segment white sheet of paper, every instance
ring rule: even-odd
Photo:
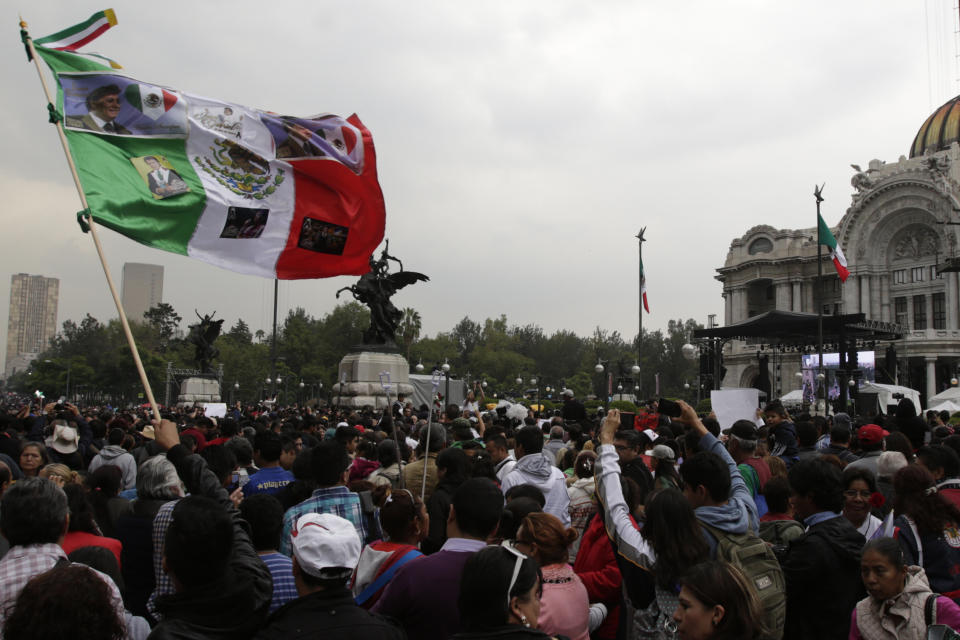
[[[214,417],[221,418],[226,416],[227,406],[225,403],[201,403],[204,408],[204,415],[208,417]]]
[[[711,390],[711,397],[712,407],[722,430],[731,427],[734,422],[743,419],[749,420],[759,426],[763,422],[757,418],[756,413],[759,403],[759,391],[754,388],[743,388],[737,389]]]

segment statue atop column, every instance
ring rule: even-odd
[[[395,338],[396,332],[402,318],[402,312],[389,299],[401,288],[420,281],[429,281],[428,277],[421,273],[404,271],[401,261],[388,253],[389,239],[377,260],[372,253],[370,259],[370,271],[360,277],[356,284],[340,289],[336,294],[337,298],[344,291],[349,291],[356,300],[368,306],[371,314],[370,327],[364,332],[363,339],[364,345],[393,349],[397,348]],[[389,261],[397,262],[400,271],[389,273]]]

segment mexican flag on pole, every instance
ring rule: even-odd
[[[819,244],[826,245],[830,250],[830,256],[836,269],[841,282],[845,282],[849,275],[849,271],[847,268],[847,262],[842,250],[830,229],[826,224],[822,217],[818,213],[818,240]]]
[[[641,258],[640,265],[640,289],[643,307],[647,313],[650,313],[647,296],[646,282],[645,273]]]
[[[190,94],[133,79],[89,58],[37,45],[37,53],[52,69],[58,81],[57,106],[93,220],[147,246],[193,257],[233,271],[270,278],[296,279],[367,273],[370,256],[384,237],[385,207],[376,172],[376,159],[371,135],[356,115],[345,118],[329,114],[305,118],[291,117]],[[53,35],[62,43],[68,30]]]

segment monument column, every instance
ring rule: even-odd
[[[724,319],[726,327],[733,323],[733,310],[732,312],[733,300],[732,302],[733,295],[732,291],[728,290],[723,295],[725,303],[725,315]]]
[[[891,322],[892,314],[890,298],[889,275],[884,275],[880,277],[881,309],[881,315],[880,319],[885,322]]]
[[[936,360],[937,360],[936,356],[925,356],[926,370],[926,383],[925,387],[926,391],[926,397],[927,403],[932,396],[936,395]]]
[[[793,290],[792,301],[792,311],[799,312],[803,312],[802,287],[802,281],[796,281],[792,283]]]
[[[859,287],[859,294],[860,298],[858,311],[867,314],[869,317],[870,301],[870,294],[869,290],[870,286],[870,275],[861,275],[857,277],[857,284]]]
[[[791,294],[790,287],[790,283],[786,282],[775,284],[775,309],[783,311],[789,311],[791,308],[791,303],[790,298]]]
[[[947,282],[945,300],[947,316],[947,329],[958,329],[958,312],[957,308],[958,298],[958,293],[957,272],[947,272]]]
[[[734,290],[733,307],[733,320],[735,324],[745,319],[747,315],[746,310],[746,291],[742,288],[738,288]]]
[[[880,282],[879,277],[875,276],[870,278],[870,302],[869,311],[867,312],[867,319],[875,320],[879,320],[881,316]]]
[[[857,276],[851,276],[846,283],[842,284],[842,310],[844,314],[855,313],[859,311],[859,292],[857,284]]]

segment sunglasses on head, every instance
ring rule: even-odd
[[[517,549],[513,541],[507,540],[503,540],[500,546],[515,556],[516,560],[514,565],[510,582],[506,593],[507,603],[507,608],[509,613],[510,605],[511,593],[515,585],[523,563],[529,557]]]

